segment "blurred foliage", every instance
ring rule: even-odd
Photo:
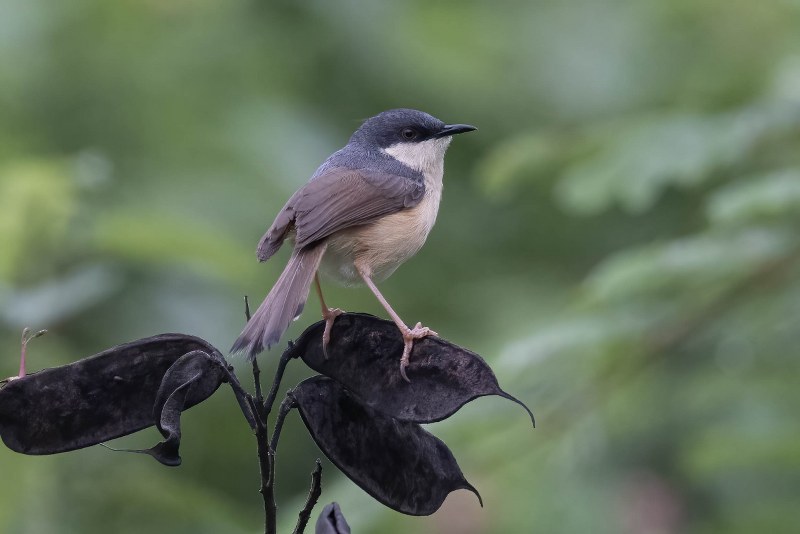
[[[0,0],[0,346],[7,375],[15,371],[22,325],[51,330],[29,347],[31,367],[59,365],[137,337],[174,330],[199,335],[225,349],[243,326],[242,293],[259,299],[278,275],[286,253],[263,266],[254,262],[254,245],[284,201],[364,118],[389,107],[418,107],[449,121],[475,123],[481,131],[456,140],[448,156],[447,187],[436,228],[422,251],[383,285],[387,297],[408,322],[423,321],[449,339],[486,355],[506,388],[536,411],[538,428],[531,432],[522,413],[502,400],[481,399],[433,430],[447,439],[467,476],[484,496],[484,510],[466,495],[454,494],[432,518],[408,518],[388,511],[325,465],[323,500],[338,500],[355,532],[800,532],[800,429],[796,415],[800,353],[800,6],[797,0],[694,0],[619,2],[613,0],[390,2],[363,0],[295,2]],[[0,448],[0,521],[4,533],[258,532],[261,522],[254,443],[231,398],[218,395],[185,417],[183,467],[170,471],[145,458],[119,456],[99,448],[46,458],[26,458]],[[292,524],[318,453],[297,421],[289,420],[278,466],[282,520]],[[346,309],[382,313],[368,292],[326,285],[328,302]],[[120,440],[122,446],[150,446],[157,438],[149,433]],[[289,336],[318,318],[311,304]],[[309,372],[291,367],[286,386]],[[276,357],[262,356],[267,373]]]

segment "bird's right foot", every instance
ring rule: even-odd
[[[410,354],[415,340],[430,336],[438,336],[438,333],[427,327],[423,327],[419,321],[413,329],[406,328],[405,330],[401,329],[404,342],[404,350],[400,362],[400,373],[402,377],[406,382],[411,383],[406,373],[406,368],[408,367],[410,359]]]

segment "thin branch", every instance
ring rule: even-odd
[[[271,489],[271,473],[274,472],[273,459],[268,447],[268,431],[264,416],[261,412],[260,404],[256,402],[252,395],[245,391],[232,369],[220,362],[221,366],[225,369],[229,383],[251,428],[255,433],[261,478],[260,492],[263,496],[265,516],[265,534],[276,534],[276,507],[274,499],[274,494]]]
[[[276,524],[277,508],[274,491],[275,483],[275,452],[285,418],[291,409],[295,406],[295,402],[290,392],[280,405],[279,412],[276,419],[272,438],[267,449],[266,432],[261,433],[257,436],[259,440],[259,456],[262,457],[262,451],[266,448],[267,465],[265,466],[262,459],[262,493],[264,496],[266,519],[267,518],[266,529],[267,534],[272,534],[276,532]],[[264,466],[267,471],[265,476]]]
[[[294,400],[289,394],[281,404],[276,419],[272,439],[268,442],[268,431],[267,418],[273,407],[280,384],[291,356],[291,341],[288,348],[281,356],[272,385],[266,401],[263,397],[262,388],[260,377],[261,371],[256,358],[252,361],[255,395],[246,394],[234,375],[231,381],[238,399],[246,401],[250,411],[254,416],[250,426],[255,430],[261,478],[260,492],[263,497],[265,517],[265,534],[275,534],[277,530],[277,508],[274,491],[275,475],[275,450],[286,415],[296,405]],[[248,323],[251,318],[249,300],[246,295],[244,298],[245,314]],[[312,509],[321,490],[318,490],[311,505]]]
[[[320,460],[317,458],[315,468],[312,474],[311,486],[304,506],[299,514],[297,524],[292,534],[302,534],[310,518],[311,513],[321,494],[321,482],[322,466]]]
[[[246,398],[247,403],[250,411],[253,415],[253,419],[251,427],[256,433],[262,429],[266,430],[266,422],[260,413],[260,407],[253,397],[253,396],[248,394]]]
[[[281,356],[271,388],[267,398],[263,403],[265,417],[270,414],[277,396],[277,393],[287,365],[291,357],[291,350],[293,346],[292,342],[290,341],[287,348]]]
[[[261,372],[257,359],[258,358],[253,358],[252,363],[254,382],[255,394],[255,398],[258,404],[263,404],[263,398],[261,382],[260,378]]]
[[[263,499],[265,516],[265,534],[275,534],[276,530],[276,507],[274,499],[274,494],[271,490],[272,483],[270,479],[270,474],[274,468],[272,464],[273,459],[268,448],[267,433],[267,427],[260,424],[256,431],[256,435],[258,455],[261,478],[261,483],[259,491],[262,495]]]
[[[29,329],[27,327],[22,330],[21,345],[21,350],[20,363],[18,377],[21,378],[25,376],[26,372],[26,358],[28,338]]]
[[[35,333],[31,333],[30,329],[26,327],[22,330],[21,342],[20,365],[18,374],[16,378],[22,378],[26,376],[26,365],[27,347],[30,341],[47,333],[47,330],[41,330]]]
[[[268,472],[266,476],[267,482],[264,497],[266,517],[266,530],[267,534],[275,534],[277,531],[277,508],[274,491],[275,471],[275,455],[273,451],[267,450],[268,464]],[[262,481],[265,475],[262,472]],[[264,442],[266,444],[266,436]]]
[[[252,397],[241,385],[232,368],[228,367],[224,362],[219,362],[227,374],[227,381],[230,385],[243,413],[249,424],[252,430],[257,430],[259,426],[264,426],[259,416],[257,406],[253,401]]]
[[[262,494],[265,517],[265,534],[277,534],[277,507],[274,494],[274,455],[269,449],[267,421],[267,414],[264,409],[262,390],[260,376],[261,372],[256,358],[253,358],[252,363],[255,393],[255,397],[249,394],[245,397],[250,408],[254,415],[254,423],[253,428],[255,432],[261,480],[259,492]],[[248,296],[244,295],[246,321],[250,322],[251,316]]]
[[[252,363],[254,382],[256,404],[261,405],[263,402],[263,398],[261,382],[260,378],[261,372],[257,359],[258,358],[253,358]],[[249,322],[251,318],[251,314],[248,295],[244,295],[244,299],[246,320]],[[259,415],[262,415],[259,408]]]
[[[277,451],[277,446],[280,435],[285,419],[288,414],[297,404],[290,391],[280,405],[278,414],[275,421],[275,424],[272,438],[270,442],[270,450],[273,454]]]

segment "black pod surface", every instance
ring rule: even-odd
[[[481,396],[498,395],[521,405],[533,420],[533,415],[523,403],[501,389],[492,370],[480,356],[438,337],[428,337],[415,341],[407,370],[410,382],[406,382],[400,374],[400,358],[403,352],[403,339],[395,323],[366,314],[347,313],[336,318],[325,357],[322,348],[323,322],[315,323],[303,333],[290,350],[293,357],[300,357],[312,369],[339,382],[368,406],[394,418],[421,423],[431,423],[447,418],[468,402]]]
[[[480,497],[474,487],[467,482],[452,453],[444,443],[415,423],[395,420],[363,405],[336,382],[326,377],[317,376],[305,380],[290,393],[312,437],[325,455],[346,475],[375,499],[398,512],[410,515],[429,515],[438,510],[449,493],[459,489],[468,489]]]
[[[325,506],[319,516],[315,526],[315,534],[351,534],[351,530],[337,502],[333,502]]]
[[[183,355],[193,351],[200,351],[210,354],[220,353],[207,342],[199,338],[182,334],[161,334],[117,346],[71,364],[44,370],[10,382],[0,391],[0,437],[10,449],[25,454],[37,455],[58,453],[83,448],[135,432],[155,424],[154,409],[157,394],[167,370]],[[198,390],[193,397],[186,399],[185,409],[200,402],[214,391]]]

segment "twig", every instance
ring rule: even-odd
[[[272,438],[267,449],[266,431],[257,435],[259,442],[259,458],[266,451],[266,467],[262,459],[261,463],[262,483],[262,493],[264,496],[266,521],[266,533],[271,534],[276,533],[276,524],[277,508],[274,491],[275,483],[275,452],[285,418],[288,413],[294,406],[296,401],[288,394],[281,404],[276,419]],[[265,466],[267,472],[265,477]]]
[[[255,398],[258,404],[263,404],[263,399],[262,390],[260,377],[261,371],[258,362],[255,357],[252,362],[255,392]]]
[[[263,401],[262,389],[260,377],[261,371],[257,359],[253,357],[252,363],[254,380],[255,398],[258,405],[262,405]],[[249,322],[251,318],[251,313],[249,303],[249,298],[245,294],[244,299],[246,320]],[[259,414],[261,416],[260,411]]]
[[[254,415],[255,423],[254,427],[258,454],[261,482],[259,491],[263,498],[265,518],[265,534],[275,534],[277,530],[277,506],[275,501],[273,485],[274,481],[274,456],[268,446],[268,431],[266,418],[267,414],[264,409],[261,383],[260,378],[261,371],[256,358],[253,358],[252,362],[255,396],[247,394],[246,398],[249,406]],[[246,321],[250,322],[251,316],[248,296],[244,295]]]
[[[296,403],[290,392],[289,392],[280,405],[278,414],[276,418],[273,434],[270,444],[270,450],[273,454],[277,451],[277,446],[283,424],[288,413],[295,407]]]
[[[20,363],[18,377],[21,378],[25,376],[26,372],[26,360],[27,346],[28,340],[27,338],[29,331],[27,327],[22,330],[21,344],[21,348]]]
[[[275,456],[274,451],[268,450],[269,466],[267,493],[268,497],[266,500],[270,506],[267,517],[267,525],[269,532],[274,534],[277,530],[276,528],[277,514],[277,507],[274,493],[275,473]]]
[[[261,480],[260,492],[263,498],[265,517],[265,534],[276,534],[276,516],[277,508],[275,503],[273,487],[274,458],[269,450],[268,445],[267,429],[265,425],[259,425],[256,430],[256,437]]]
[[[263,425],[258,413],[258,409],[251,395],[244,390],[235,374],[231,368],[227,366],[221,356],[219,364],[225,370],[227,377],[227,381],[230,385],[243,413],[249,424],[252,430],[256,430]]]
[[[26,376],[26,366],[27,346],[30,341],[47,333],[47,330],[41,330],[35,333],[31,334],[30,328],[25,327],[22,332],[21,343],[20,363],[19,372],[16,378],[22,378]]]
[[[321,480],[322,466],[320,460],[317,458],[315,468],[312,474],[311,486],[304,506],[299,514],[297,524],[292,534],[302,534],[310,518],[312,510],[321,494]]]
[[[265,417],[271,413],[277,394],[282,379],[287,365],[291,357],[291,352],[293,345],[291,341],[290,341],[287,348],[282,355],[277,368],[274,380],[267,398],[263,403],[263,406]]]
[[[277,527],[277,508],[274,491],[275,475],[275,451],[286,415],[296,404],[290,393],[281,404],[276,419],[272,439],[268,441],[268,431],[267,418],[272,410],[287,364],[291,357],[292,342],[281,356],[271,388],[266,400],[263,397],[260,375],[261,371],[256,358],[252,361],[255,395],[251,395],[245,392],[231,371],[231,383],[240,402],[245,401],[253,415],[251,426],[255,430],[261,478],[260,492],[263,497],[265,517],[265,534],[275,534]],[[317,491],[307,513],[309,514],[319,496],[320,488],[319,481],[321,468],[319,461],[311,481],[317,480]],[[251,318],[249,299],[244,296],[245,314],[248,323]],[[314,488],[312,487],[312,494],[308,494],[310,501]],[[308,520],[307,516],[303,528]]]

